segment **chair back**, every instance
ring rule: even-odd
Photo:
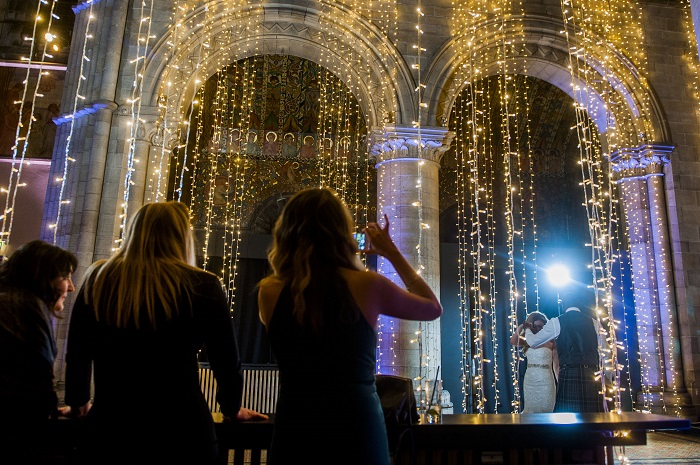
[[[279,371],[277,365],[263,364],[242,364],[243,382],[242,406],[267,414],[275,413],[279,389]],[[216,400],[217,384],[209,363],[200,362],[199,374],[200,386],[209,406],[211,412],[220,412],[220,407]]]

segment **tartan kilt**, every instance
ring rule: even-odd
[[[554,412],[571,412],[575,413],[586,412],[604,412],[603,396],[600,392],[602,389],[602,384],[595,374],[600,369],[590,365],[562,365],[560,368]]]

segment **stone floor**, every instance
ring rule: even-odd
[[[623,450],[615,448],[615,465],[622,465],[626,464],[635,465],[673,465],[700,464],[700,423],[694,423],[689,431],[652,431],[647,434],[647,445],[627,447]]]

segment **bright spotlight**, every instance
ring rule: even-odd
[[[568,268],[560,264],[557,264],[547,269],[547,275],[550,282],[553,286],[558,288],[564,286],[570,282],[570,277]]]

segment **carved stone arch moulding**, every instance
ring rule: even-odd
[[[150,133],[150,143],[154,146],[158,147],[162,147],[169,151],[173,151],[178,144],[178,140],[177,133],[173,131],[169,131],[167,137],[164,136],[165,132],[165,129],[162,124],[158,124]]]
[[[271,234],[275,224],[283,209],[289,199],[295,193],[289,192],[281,192],[262,201],[261,201],[255,209],[249,221],[249,228],[252,233],[257,234]]]
[[[300,5],[264,5],[257,9],[242,8],[240,14],[216,14],[216,8],[223,8],[222,2],[213,2],[205,9],[197,8],[185,24],[193,25],[190,30],[179,30],[176,38],[168,31],[154,48],[146,66],[143,101],[169,101],[168,112],[181,111],[193,97],[196,87],[217,71],[221,63],[230,63],[259,54],[287,54],[321,63],[336,74],[358,98],[369,127],[385,125],[389,119],[412,121],[415,95],[411,72],[404,60],[388,38],[372,24],[339,3],[324,4],[324,12]],[[201,47],[204,27],[201,20],[213,18],[207,25],[209,47]],[[327,20],[338,15],[349,18],[341,24]],[[251,20],[260,25],[249,33]]]
[[[569,70],[570,62],[569,47],[578,47],[577,39],[570,37],[571,45],[566,40],[565,35],[558,33],[563,27],[561,23],[551,19],[544,21],[552,24],[541,24],[544,20],[540,18],[529,25],[527,20],[512,23],[509,29],[523,35],[525,42],[519,47],[512,48],[505,67],[514,74],[523,74],[541,79],[561,89],[586,109],[601,133],[605,133],[611,120],[617,123],[617,132],[624,135],[625,143],[632,146],[641,144],[649,135],[645,133],[645,127],[652,127],[656,140],[667,140],[669,132],[654,95],[640,77],[640,71],[618,51],[608,48],[606,41],[599,41],[602,45],[595,47],[588,47],[584,58],[579,59],[576,64],[581,71],[580,76],[591,76],[588,81],[573,80]],[[485,34],[475,39],[469,52],[460,52],[460,38],[454,39],[445,45],[437,54],[426,74],[426,99],[430,104],[426,122],[441,125],[446,125],[455,100],[470,80],[463,57],[470,54],[482,57],[484,63],[498,63],[497,54],[502,52],[496,35]],[[602,95],[611,90],[619,104],[613,106],[613,112],[606,111]],[[496,66],[483,66],[479,72],[484,78],[501,73],[502,65]],[[613,60],[604,61],[604,56],[613,56]]]

